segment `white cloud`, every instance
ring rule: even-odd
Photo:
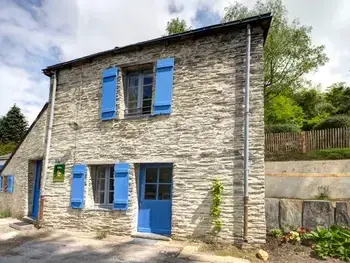
[[[174,17],[179,16],[192,25],[196,12],[200,6],[210,7],[212,12],[223,15],[225,6],[234,0],[147,0],[106,0],[102,1],[90,0],[58,0],[42,1],[42,6],[23,5],[24,1],[0,0],[0,116],[6,113],[13,103],[18,104],[24,111],[31,123],[34,119],[47,99],[48,93],[48,78],[41,73],[41,69],[58,62],[72,59],[111,48],[154,38],[164,34],[167,21]],[[347,12],[350,8],[350,3],[345,0],[330,1],[320,0],[316,6],[314,1],[294,0],[285,0],[291,18],[300,17],[301,23],[314,26],[313,39],[316,44],[326,44],[330,62],[316,73],[310,75],[311,80],[327,85],[335,81],[350,81],[350,60],[348,43],[350,42],[350,19]],[[249,6],[254,6],[255,0],[241,1]],[[173,4],[174,12],[170,13],[168,4]],[[22,3],[21,7],[15,3]]]

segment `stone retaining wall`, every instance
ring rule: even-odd
[[[269,232],[273,229],[282,229],[285,233],[295,229],[300,226],[302,226],[314,229],[318,226],[328,227],[334,224],[346,226],[350,226],[350,201],[340,201],[336,202],[316,200],[295,200],[289,199],[267,198],[265,199],[266,205],[266,215],[267,231]]]
[[[327,188],[330,199],[350,199],[350,170],[350,159],[346,160],[329,160],[307,161],[294,161],[272,162],[265,162],[265,186],[266,192],[265,196],[269,198],[307,199],[315,199],[315,196],[319,195],[321,189]]]

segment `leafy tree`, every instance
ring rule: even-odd
[[[293,99],[282,95],[278,95],[271,100],[265,107],[265,124],[284,124],[286,123],[301,126],[303,122],[303,111],[301,107],[297,105]]]
[[[183,32],[191,29],[192,28],[188,27],[186,21],[182,19],[181,21],[179,18],[175,18],[170,20],[167,24],[166,30],[168,34],[169,35],[173,34],[182,33]]]
[[[316,130],[320,130],[324,129],[337,128],[350,127],[350,116],[346,115],[334,115],[336,116],[331,116],[319,123],[313,128]]]
[[[345,85],[347,84],[343,83],[335,83],[328,88],[328,91],[326,95],[326,100],[335,108],[334,112],[336,113],[334,114],[350,114],[350,87]]]
[[[273,20],[264,48],[264,85],[265,97],[269,100],[282,93],[287,89],[294,90],[298,89],[303,81],[303,77],[308,73],[314,71],[320,66],[324,65],[328,60],[323,45],[317,46],[312,44],[311,37],[311,27],[300,25],[299,20],[288,21],[287,16],[287,11],[281,0],[267,0],[263,2],[259,0],[251,11],[245,6],[237,2],[234,3],[225,8],[224,22],[248,17],[254,15],[270,12],[273,14]]]
[[[25,117],[22,113],[20,108],[15,105],[14,105],[1,120],[0,125],[0,142],[4,144],[11,142],[18,143],[19,143],[21,139],[22,139],[26,132],[28,127],[28,123]]]

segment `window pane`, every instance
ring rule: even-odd
[[[103,191],[105,190],[105,179],[100,179],[99,181],[98,190]]]
[[[109,190],[113,191],[114,189],[114,180],[115,179],[111,178],[109,184]]]
[[[170,200],[171,187],[172,186],[167,184],[165,185],[159,185],[158,196],[158,200]]]
[[[156,193],[157,185],[155,184],[146,184],[145,187],[145,199],[150,200],[155,200],[156,198]]]
[[[104,202],[104,197],[105,193],[104,192],[100,192],[99,197],[100,195],[100,200],[99,201],[101,202],[98,202],[103,204]]]
[[[114,169],[112,166],[110,169],[109,181],[110,179],[109,184],[109,190],[112,190],[113,192],[114,188]]]
[[[104,204],[104,192],[100,192],[94,197],[96,197],[94,201],[95,201],[96,204]]]
[[[113,204],[114,193],[113,192],[109,192],[109,198],[108,202],[109,200],[108,204]]]
[[[157,181],[157,173],[158,169],[156,168],[147,168],[146,171],[146,183],[156,183]]]
[[[143,100],[147,99],[151,99],[152,97],[152,86],[146,86],[148,87],[144,87],[143,90]]]
[[[127,97],[128,95],[128,100],[129,102],[133,101],[137,101],[138,99],[138,87],[129,87],[128,90]]]
[[[162,183],[171,183],[172,175],[172,168],[170,167],[162,167],[164,168],[160,168],[159,182]]]
[[[136,88],[139,84],[138,85],[139,81],[139,76],[137,75],[133,75],[135,76],[129,76],[129,87],[135,87],[136,85]]]
[[[144,79],[143,85],[145,86],[146,85],[152,85],[153,83],[153,76],[145,76]]]

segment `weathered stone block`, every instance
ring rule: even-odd
[[[280,228],[279,221],[279,199],[273,198],[266,198],[265,200],[265,204],[266,224],[267,232],[269,232],[273,229],[278,229]]]
[[[334,224],[334,208],[331,202],[327,201],[318,201],[314,200],[316,201],[304,201],[303,204],[303,226],[311,229],[315,229],[318,226],[328,227]]]
[[[337,225],[346,226],[350,226],[350,201],[346,202],[337,202],[336,205],[336,213],[335,215],[336,219],[336,223]]]
[[[280,213],[279,217],[281,229],[285,232],[288,232],[296,229],[300,226],[302,225],[302,209],[303,201],[301,200],[295,200],[281,199],[279,205],[280,203],[280,209],[279,213]]]

